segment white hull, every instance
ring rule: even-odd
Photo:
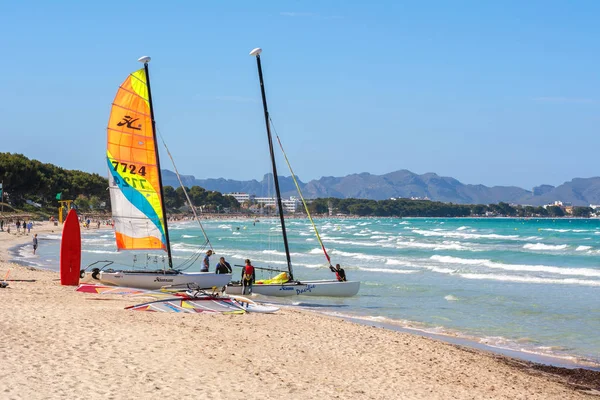
[[[360,282],[354,281],[340,282],[336,280],[317,280],[315,281],[289,282],[282,284],[254,284],[252,287],[252,292],[258,294],[276,297],[309,296],[340,297],[352,297],[358,293],[360,286]],[[240,284],[229,284],[226,288],[226,293],[230,295],[241,295],[243,289]]]
[[[217,274],[213,272],[195,272],[172,274],[166,274],[158,272],[131,272],[123,271],[107,272],[101,271],[97,274],[98,279],[93,278],[90,273],[86,273],[86,275],[82,280],[83,282],[98,283],[109,285],[146,289],[160,289],[161,287],[170,286],[185,287],[186,284],[192,284],[196,285],[201,289],[209,289],[214,287],[221,288],[231,281],[231,274]]]

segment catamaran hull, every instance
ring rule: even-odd
[[[357,294],[360,288],[360,282],[354,281],[340,282],[336,280],[318,280],[314,281],[290,282],[282,284],[254,284],[252,288],[253,293],[269,296],[278,297],[307,296],[340,297],[351,297]],[[241,295],[243,289],[240,284],[229,284],[226,288],[226,293],[230,295]]]
[[[189,283],[200,289],[209,289],[215,287],[220,288],[226,285],[231,279],[231,274],[218,274],[210,272],[194,272],[174,274],[151,273],[141,272],[128,272],[124,271],[108,272],[101,271],[95,275],[98,278],[93,278],[91,273],[87,273],[83,281],[102,284],[145,289],[159,289],[166,286],[184,287]]]

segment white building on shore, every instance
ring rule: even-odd
[[[226,195],[234,197],[240,204],[242,204],[248,201],[253,204],[256,195],[252,194],[245,193],[239,192],[233,192]]]
[[[285,211],[291,213],[295,213],[297,209],[299,204],[299,200],[295,197],[291,197],[288,199],[282,199],[282,205]],[[276,209],[277,207],[277,202],[276,198],[272,197],[255,197],[255,202],[263,206],[263,207],[267,206],[272,207]]]
[[[249,202],[252,204],[257,204],[263,207],[270,207],[277,208],[277,202],[275,197],[257,197],[253,194],[244,193],[238,192],[228,193],[227,195],[234,197],[240,204],[244,204],[245,202]],[[288,199],[282,199],[282,203],[284,210],[290,213],[295,213],[299,205],[299,200],[293,196]]]

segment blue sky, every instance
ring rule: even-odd
[[[405,169],[418,173],[433,172],[469,183],[491,185],[516,185],[529,189],[538,184],[559,184],[574,177],[600,176],[597,152],[600,147],[600,41],[600,2],[592,1],[427,1],[415,2],[393,1],[107,1],[56,1],[3,2],[0,14],[0,151],[16,152],[67,168],[105,174],[106,127],[111,103],[119,85],[130,72],[142,66],[135,60],[142,55],[151,55],[151,77],[157,125],[170,148],[180,172],[202,178],[260,179],[270,168],[255,60],[247,54],[254,47],[263,47],[262,59],[270,112],[296,173],[304,180],[364,172],[379,174]],[[280,173],[290,175],[284,164],[279,164]]]

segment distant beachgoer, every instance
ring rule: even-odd
[[[31,228],[32,230],[33,224],[32,222],[28,222],[27,225],[27,233],[30,233]]]
[[[209,258],[213,253],[213,251],[212,250],[208,250],[203,260],[203,263],[201,268],[201,272],[209,272]]]
[[[216,269],[216,274],[228,274],[232,272],[231,265],[227,262],[226,262],[224,257],[220,257],[219,263],[217,264]]]
[[[4,220],[0,220],[0,231],[3,231]]]
[[[34,234],[33,241],[33,254],[35,254],[38,246],[38,241],[37,234]]]
[[[335,273],[338,281],[342,282],[347,280],[346,277],[344,269],[343,270],[340,266],[340,264],[336,264],[335,268],[331,266],[330,267],[331,271]]]
[[[17,233],[21,232],[20,231],[21,224],[19,220],[17,220],[16,223]]]
[[[242,271],[242,289],[243,287],[242,293],[243,295],[252,293],[252,286],[255,280],[255,268],[251,265],[251,261],[247,258],[245,261],[246,264]]]

